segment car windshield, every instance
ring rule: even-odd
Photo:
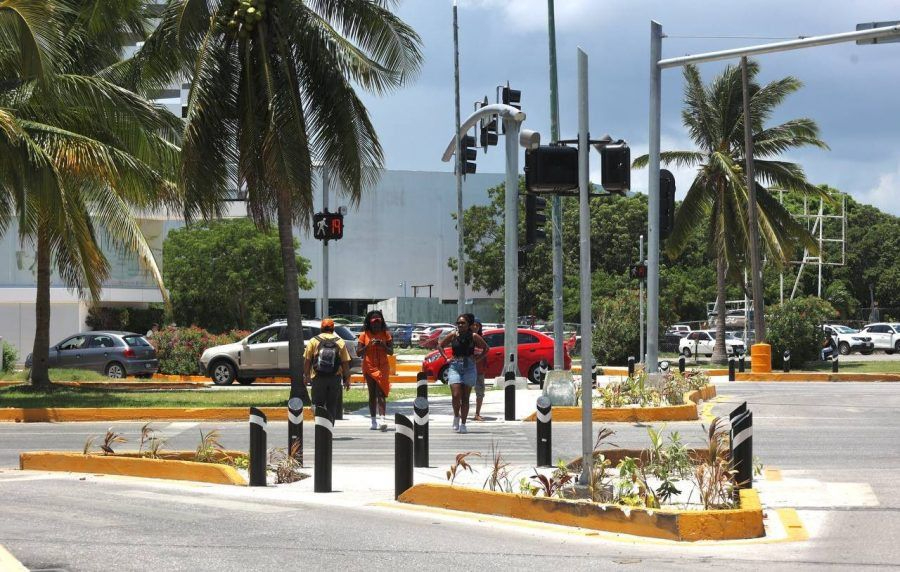
[[[728,339],[740,339],[739,337],[732,332],[725,332],[725,337]]]
[[[837,325],[838,326],[833,326],[833,329],[840,333],[848,334],[857,333],[858,331],[854,329],[847,326]]]
[[[132,335],[128,336],[123,336],[123,339],[129,347],[144,347],[152,345],[142,336],[137,335]]]
[[[357,336],[346,327],[342,326],[336,326],[334,332],[341,338],[345,340],[356,340]]]

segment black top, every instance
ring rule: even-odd
[[[467,332],[463,334],[457,334],[451,342],[451,346],[454,357],[469,357],[474,355],[474,340],[472,332]]]

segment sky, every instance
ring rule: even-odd
[[[743,2],[667,0],[555,0],[561,134],[564,139],[577,137],[576,51],[579,46],[589,55],[590,133],[594,139],[606,134],[629,142],[633,158],[648,152],[650,22],[655,19],[664,27],[663,58],[763,44],[788,39],[853,31],[857,23],[900,20],[900,2],[884,0],[747,0]],[[793,75],[804,84],[779,107],[770,124],[805,116],[816,121],[829,150],[809,148],[790,152],[782,158],[800,163],[813,184],[827,184],[890,213],[900,214],[900,43],[858,46],[848,43],[759,56],[761,83]],[[485,94],[494,102],[496,86],[507,82],[521,93],[526,127],[541,132],[544,142],[549,142],[549,77],[546,0],[459,0],[461,99],[463,120]],[[454,131],[452,0],[403,0],[397,13],[421,35],[425,60],[420,75],[407,86],[387,96],[364,96],[383,145],[387,169],[452,171],[452,166],[440,158]],[[662,71],[661,149],[694,149],[681,120],[683,83],[680,69]],[[478,155],[478,172],[503,172],[504,154],[502,144]],[[693,171],[674,169],[680,200],[693,178]],[[699,64],[704,81],[709,82],[729,61]],[[646,171],[632,172],[632,190],[646,192]],[[599,183],[599,155],[591,155],[592,180]]]

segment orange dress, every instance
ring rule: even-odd
[[[389,394],[390,388],[390,366],[386,347],[381,345],[369,345],[372,340],[378,339],[386,343],[392,340],[391,334],[387,331],[383,331],[376,333],[364,331],[359,338],[359,342],[367,348],[362,363],[362,371],[364,375],[372,378],[378,385],[385,397]]]

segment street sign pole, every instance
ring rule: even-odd
[[[563,272],[562,235],[562,214],[561,197],[557,194],[553,194],[551,202],[552,267],[553,271],[552,281],[554,348],[554,369],[560,370],[564,369]],[[556,143],[559,139],[559,113],[556,45],[554,0],[548,0],[549,63],[550,67],[550,98],[551,142]]]
[[[645,344],[644,319],[644,280],[639,278],[639,325],[640,347],[639,360],[646,365]],[[643,242],[644,236],[640,234],[639,241],[639,263],[644,265],[643,248]]]
[[[321,318],[329,316],[329,242],[327,239],[322,241],[322,295]],[[323,163],[322,171],[323,212],[327,212],[329,205],[329,177],[327,168]]]
[[[504,351],[507,370],[519,376],[517,359],[518,339],[517,333],[518,319],[518,202],[518,165],[519,143],[519,122],[513,118],[504,117],[506,164],[505,205],[505,295],[504,308],[505,320]]]
[[[593,451],[592,418],[592,343],[590,247],[591,230],[589,201],[590,195],[589,164],[589,117],[588,94],[588,56],[580,47],[577,52],[578,86],[578,119],[579,185],[580,207],[579,219],[580,245],[580,302],[582,370],[581,374],[582,402],[582,460],[592,459]],[[581,485],[587,485],[590,481],[593,464],[586,461],[582,463]]]

